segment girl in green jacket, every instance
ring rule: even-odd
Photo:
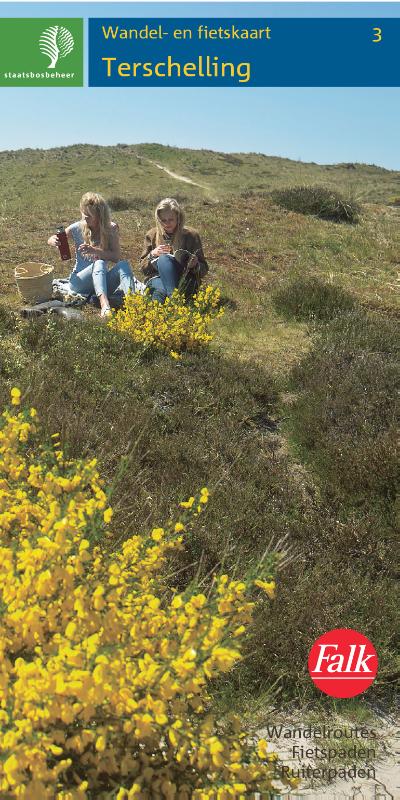
[[[140,261],[143,272],[147,279],[147,286],[150,290],[152,299],[163,303],[168,296],[177,288],[188,298],[196,292],[204,276],[208,270],[208,265],[204,255],[200,237],[197,231],[184,225],[184,212],[175,199],[171,198],[164,198],[157,206],[155,213],[156,226],[147,232]]]

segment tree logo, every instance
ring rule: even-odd
[[[50,58],[50,62],[47,68],[55,68],[59,58],[65,58],[74,49],[74,39],[70,31],[64,26],[55,25],[44,30],[39,39],[39,47],[41,52]]]

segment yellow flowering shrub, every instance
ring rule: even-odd
[[[0,797],[33,800],[84,800],[88,798],[172,800],[241,798],[254,789],[267,792],[273,787],[275,758],[264,740],[254,744],[242,731],[238,719],[232,715],[221,724],[212,716],[207,686],[214,677],[231,669],[241,658],[239,643],[253,612],[245,583],[220,574],[207,596],[191,587],[184,593],[175,593],[166,585],[162,570],[169,552],[182,548],[191,515],[200,513],[209,499],[207,488],[180,504],[180,520],[127,539],[116,554],[104,546],[113,514],[94,460],[66,460],[56,433],[50,446],[41,446],[35,409],[19,410],[21,391],[12,389],[12,408],[3,412],[0,423]],[[272,580],[263,588],[272,596]]]
[[[220,300],[220,290],[208,286],[199,290],[190,304],[186,303],[183,295],[176,290],[166,299],[164,304],[152,300],[147,292],[143,295],[136,293],[127,295],[123,309],[109,318],[108,323],[111,328],[117,331],[129,334],[136,342],[148,346],[154,346],[169,351],[175,357],[185,350],[196,350],[210,342],[214,336],[209,330],[212,320],[223,315],[223,309],[218,307]]]

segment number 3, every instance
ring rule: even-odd
[[[381,42],[382,40],[382,29],[378,27],[376,27],[374,28],[373,29],[374,36],[373,41],[374,43]]]

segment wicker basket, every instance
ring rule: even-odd
[[[32,262],[27,262],[19,265],[15,268],[15,276],[18,289],[21,296],[25,302],[32,304],[46,301],[52,298],[52,294],[53,266],[47,264]]]

